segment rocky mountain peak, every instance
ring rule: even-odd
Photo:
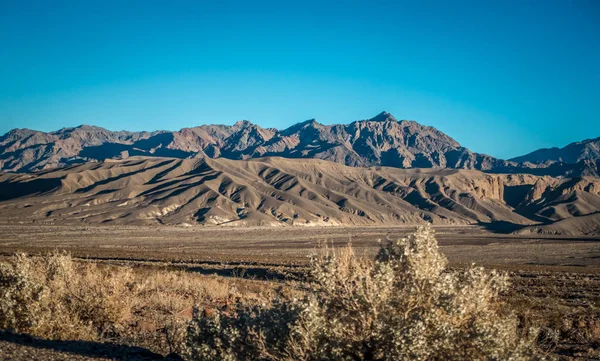
[[[3,137],[3,138],[6,137],[21,136],[30,135],[36,133],[37,131],[26,128],[14,128],[7,132]]]
[[[233,127],[242,129],[250,127],[254,125],[253,123],[248,120],[239,120],[241,121],[237,121],[233,126]]]
[[[369,120],[372,121],[381,122],[390,121],[397,121],[395,117],[391,114],[385,111],[383,111]]]

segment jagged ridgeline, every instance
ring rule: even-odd
[[[172,132],[168,131],[143,132],[111,131],[98,127],[86,125],[47,133],[25,129],[15,129],[0,137],[0,170],[14,172],[31,172],[108,159],[121,159],[133,156],[170,157],[182,159],[200,157],[242,159],[272,156],[321,159],[356,167],[385,166],[401,168],[434,168],[473,169],[499,173],[525,173],[556,176],[598,175],[600,138],[558,149],[543,150],[507,161],[471,151],[437,129],[407,120],[397,120],[389,113],[383,112],[373,118],[346,124],[323,125],[314,120],[299,123],[283,130],[261,127],[248,121],[239,121],[232,126],[220,125],[204,125]]]

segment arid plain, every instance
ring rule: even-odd
[[[417,226],[389,227],[233,227],[209,227],[155,226],[47,225],[0,223],[0,252],[5,255],[20,251],[42,253],[56,249],[67,250],[77,257],[110,260],[155,261],[178,263],[218,263],[274,265],[300,265],[307,262],[309,257],[321,245],[343,246],[350,244],[361,254],[373,257],[379,246],[379,241],[399,239],[414,231]],[[554,268],[587,271],[600,270],[600,237],[586,236],[518,235],[497,234],[476,226],[437,226],[435,230],[442,251],[452,263],[461,264],[475,263],[489,267]]]

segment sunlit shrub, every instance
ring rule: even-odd
[[[14,255],[13,262],[0,264],[0,328],[56,339],[95,339],[117,331],[114,327],[129,315],[131,297],[127,297],[131,290],[132,272],[125,267],[117,272],[89,263],[74,263],[70,255],[56,252],[43,257],[32,257],[21,254]]]
[[[504,310],[498,296],[508,285],[507,277],[475,266],[461,271],[449,270],[444,256],[440,253],[432,229],[427,226],[418,229],[416,233],[408,238],[382,245],[376,259],[372,261],[355,256],[350,248],[313,258],[311,266],[313,281],[305,297],[298,300],[276,300],[267,305],[251,307],[240,306],[234,311],[196,312],[187,334],[188,357],[194,360],[410,360],[465,360],[536,360],[532,337],[526,337],[518,331],[516,318]]]

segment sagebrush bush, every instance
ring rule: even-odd
[[[18,332],[37,335],[52,339],[96,339],[117,331],[115,327],[126,317],[131,309],[131,305],[132,273],[127,267],[115,272],[91,263],[75,263],[69,254],[55,252],[44,257],[32,257],[21,254],[14,255],[13,263],[0,264],[0,329],[11,329]]]
[[[251,291],[259,299],[263,297],[270,299],[272,284],[252,281],[241,282],[214,276],[206,276],[193,272],[160,268],[128,267],[75,260],[67,253],[53,252],[39,256],[17,254],[8,260],[0,261],[0,330],[10,330],[47,339],[64,340],[90,340],[140,346],[162,354],[181,353],[185,345],[187,325],[194,305],[201,304],[216,306],[226,304],[238,287],[247,292]],[[258,300],[245,298],[246,302],[258,302]]]
[[[42,310],[43,299],[47,298],[47,291],[44,287],[36,278],[32,277],[35,271],[25,255],[18,253],[15,257],[15,263],[11,265],[10,264],[0,263],[0,329],[11,329],[21,331],[35,330],[43,320],[40,317]],[[15,265],[20,263],[20,267]]]
[[[314,280],[304,298],[288,300],[276,299],[268,305],[250,307],[241,305],[234,311],[216,311],[212,314],[196,312],[188,330],[187,349],[189,358],[195,360],[412,360],[462,360],[466,361],[481,360],[535,360],[533,337],[524,337],[518,331],[516,318],[502,308],[498,295],[508,284],[507,277],[478,267],[471,267],[465,270],[449,270],[444,256],[440,253],[432,229],[427,226],[418,229],[416,233],[408,238],[382,245],[376,259],[372,261],[355,256],[350,248],[313,258],[311,267]]]

